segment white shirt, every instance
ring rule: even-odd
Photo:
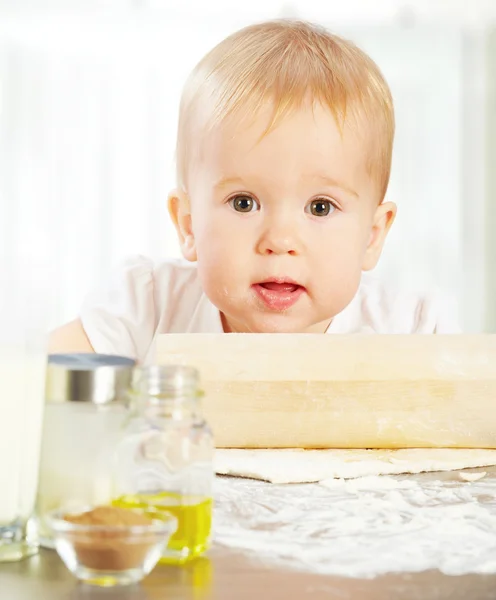
[[[82,309],[80,317],[87,336],[96,352],[129,356],[143,363],[153,360],[156,335],[170,333],[223,333],[220,312],[210,301],[201,288],[195,264],[176,260],[170,260],[156,264],[144,257],[137,257],[127,261],[115,275],[107,287],[89,295]],[[326,333],[369,333],[404,334],[459,333],[454,310],[441,302],[439,297],[402,292],[386,285],[368,274],[364,274],[357,293],[349,305],[333,319]]]

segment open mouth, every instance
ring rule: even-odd
[[[264,282],[257,284],[267,290],[268,290],[280,293],[292,293],[296,291],[300,286],[297,284],[283,282],[283,283],[278,282],[274,281],[267,281],[269,282]]]
[[[305,288],[294,281],[282,279],[275,279],[257,283],[252,286],[258,297],[268,309],[279,311],[283,311],[288,309],[294,305],[305,291]]]

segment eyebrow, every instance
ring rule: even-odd
[[[222,178],[215,183],[214,187],[218,189],[228,187],[232,185],[245,185],[244,180],[239,177],[224,177],[226,178]]]
[[[327,185],[338,188],[350,195],[358,199],[359,197],[358,193],[352,189],[344,185],[338,181],[326,175],[320,174],[313,174],[313,178],[318,180]]]
[[[349,195],[354,197],[358,199],[359,197],[358,193],[346,186],[342,184],[338,181],[326,175],[320,174],[313,174],[312,178],[321,182],[326,185],[340,189]],[[225,177],[220,179],[216,182],[214,187],[217,189],[221,189],[233,185],[240,185],[246,187],[246,185],[243,179],[239,177]]]

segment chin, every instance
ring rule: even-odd
[[[268,315],[261,315],[256,318],[246,319],[233,319],[232,322],[238,325],[235,329],[247,332],[258,333],[300,333],[305,332],[315,327],[314,323],[303,322],[302,320],[298,320],[286,314],[272,314]]]

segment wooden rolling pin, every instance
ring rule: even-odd
[[[384,448],[441,447],[496,448],[496,335],[467,336],[463,335],[345,335],[275,334],[169,334],[158,337],[157,362],[161,364],[189,364],[200,369],[205,396],[203,408],[213,429],[217,447],[250,448]]]

